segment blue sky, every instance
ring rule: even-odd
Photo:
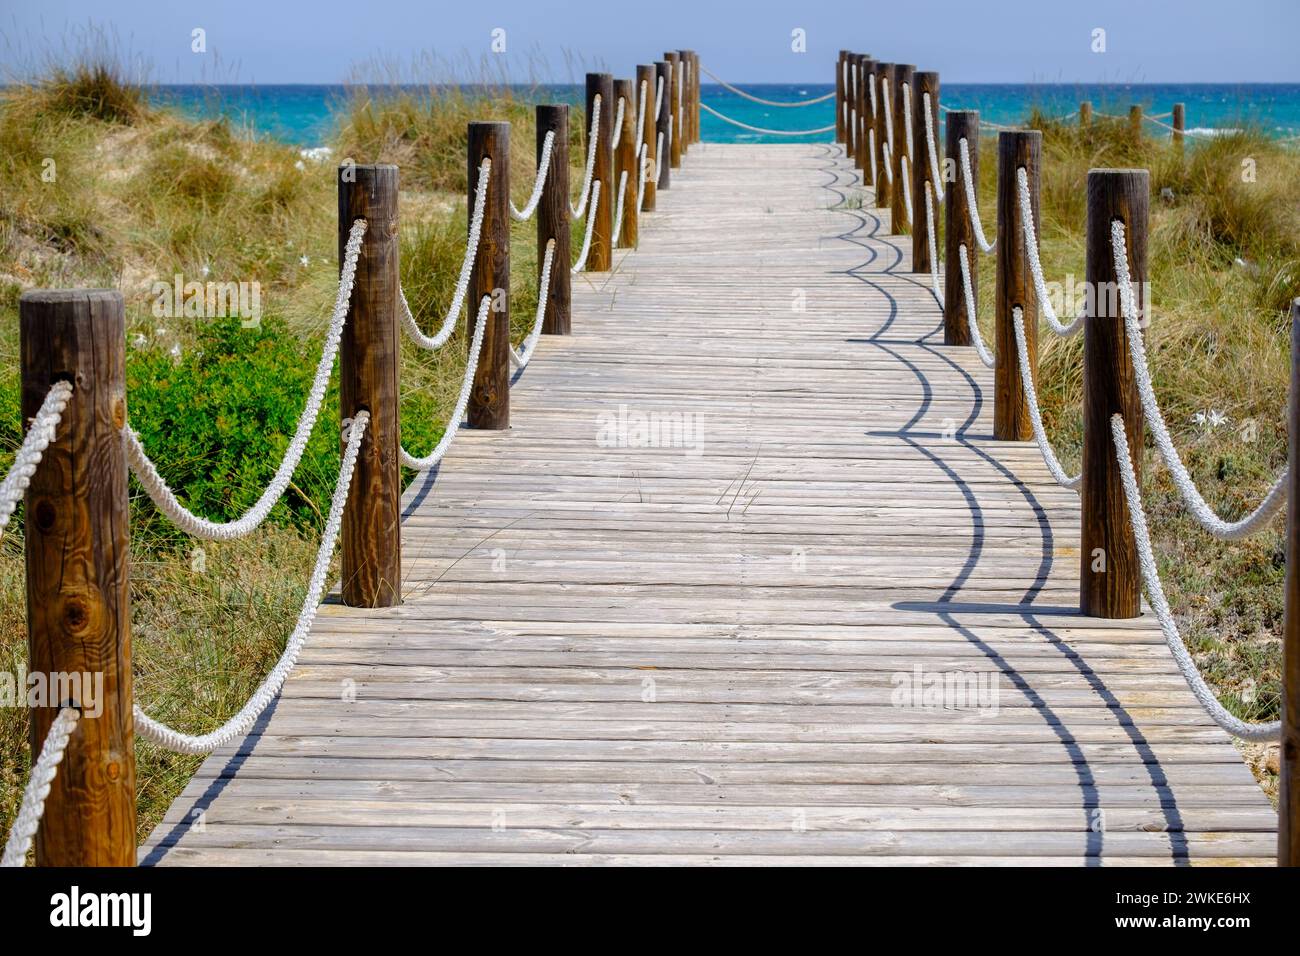
[[[479,58],[508,70],[512,78],[568,81],[597,66],[630,76],[634,64],[650,62],[669,48],[693,47],[706,67],[732,81],[826,81],[840,47],[941,72],[944,82],[1171,82],[1300,81],[1294,46],[1300,27],[1300,0],[1183,0],[911,0],[836,2],[661,0],[553,3],[504,0],[448,3],[437,0],[259,0],[187,0],[46,0],[20,4],[7,1],[0,23],[5,61],[33,61],[77,47],[76,33],[92,22],[115,33],[117,48],[148,64],[148,77],[159,82],[339,82],[374,71],[374,61],[403,65],[411,79],[475,78]],[[430,52],[444,62],[436,78],[410,64]],[[505,29],[505,59],[491,52],[492,30]],[[191,32],[206,30],[207,53],[191,52]],[[807,52],[791,51],[791,30],[805,30]],[[1105,52],[1092,52],[1094,29],[1105,29]]]

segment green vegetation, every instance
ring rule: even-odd
[[[128,395],[131,423],[168,482],[188,506],[211,519],[227,520],[247,509],[268,482],[294,430],[317,361],[337,287],[334,163],[304,158],[291,146],[249,138],[225,121],[191,121],[152,106],[109,60],[90,62],[0,91],[0,170],[8,185],[0,194],[0,470],[7,469],[22,434],[18,392],[18,299],[27,287],[119,287],[127,299]],[[137,698],[150,713],[192,733],[210,729],[238,709],[277,658],[301,604],[339,465],[337,385],[333,384],[292,485],[261,530],[238,542],[192,542],[159,516],[142,492],[132,485],[132,609]],[[532,108],[499,86],[476,96],[431,87],[424,95],[361,96],[340,105],[335,155],[365,162],[399,162],[403,168],[401,254],[403,285],[420,324],[433,329],[450,299],[465,248],[465,125],[471,118],[509,118],[515,128],[511,168],[516,201],[522,203],[535,174]],[[462,332],[433,356],[404,344],[401,398],[404,442],[414,453],[425,453],[440,437],[463,378],[466,345]],[[156,317],[154,282],[172,284],[177,273],[186,281],[258,282],[262,317],[249,328],[237,317]],[[21,509],[0,541],[0,669],[14,671],[27,659]],[[151,829],[201,761],[139,745],[140,836]],[[7,832],[28,770],[27,719],[23,709],[0,708],[0,833]],[[536,225],[514,225],[511,303],[516,342],[530,326],[536,309]],[[574,112],[575,143],[581,139],[581,112]]]

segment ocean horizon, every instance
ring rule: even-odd
[[[1009,126],[1023,120],[1034,107],[1051,116],[1074,117],[1081,101],[1090,100],[1096,113],[1124,114],[1135,103],[1149,116],[1168,114],[1177,101],[1185,104],[1188,135],[1210,135],[1249,126],[1277,139],[1300,138],[1300,83],[991,83],[969,84],[955,83],[941,87],[940,101],[948,109],[979,109],[982,121]],[[399,92],[428,92],[429,85],[293,84],[148,85],[151,101],[199,119],[224,116],[252,133],[308,149],[328,145],[334,136],[339,109],[352,97],[363,93],[378,99]],[[756,103],[711,82],[701,85],[701,101],[718,112],[751,126],[788,131],[822,128],[835,122],[832,101],[800,108],[775,107]],[[825,142],[827,134],[805,136],[767,135],[744,130],[702,111],[700,131],[705,142]],[[833,90],[833,84],[733,84],[765,99],[788,102],[819,97]],[[582,103],[585,89],[579,84],[519,84],[508,88],[525,101]],[[1150,122],[1146,128],[1155,136],[1165,132]],[[464,85],[458,88],[469,93],[479,87]]]

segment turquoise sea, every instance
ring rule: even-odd
[[[1081,100],[1091,100],[1096,112],[1125,114],[1130,104],[1139,103],[1149,115],[1168,113],[1176,101],[1186,103],[1187,129],[1206,133],[1251,124],[1278,138],[1300,137],[1300,84],[953,84],[941,87],[941,103],[953,109],[980,109],[982,119],[1002,125],[1021,121],[1035,105],[1051,115],[1074,115]],[[170,104],[190,115],[207,117],[223,114],[262,135],[305,147],[323,146],[330,141],[336,108],[356,91],[344,85],[220,85],[216,86],[159,86],[151,89],[155,102]],[[702,85],[702,100],[717,111],[752,126],[786,130],[813,129],[831,124],[835,115],[831,101],[798,109],[772,107],[753,103],[715,84]],[[806,137],[766,136],[737,128],[705,112],[702,116],[702,139],[712,142],[789,142],[829,140],[828,134]],[[833,89],[830,84],[736,84],[760,98],[785,102],[815,98]],[[515,95],[536,102],[582,102],[582,87],[572,85],[518,87]],[[383,97],[386,88],[370,88],[371,96]]]

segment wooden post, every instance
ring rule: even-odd
[[[616,199],[617,185],[626,175],[619,235],[614,237],[616,245],[620,247],[636,246],[638,229],[637,214],[637,199],[638,173],[636,159],[636,139],[637,103],[633,81],[621,79],[614,82],[614,95],[616,100],[622,96],[626,104],[622,128],[614,131],[615,168],[613,178]]]
[[[548,241],[555,239],[555,246],[542,329],[543,334],[568,335],[571,330],[571,251],[569,165],[569,105],[536,105],[536,148],[539,163],[546,131],[554,131],[554,142],[550,163],[537,213],[537,242],[539,275]]]
[[[586,78],[586,124],[590,136],[590,118],[593,114],[595,97],[600,95],[601,104],[596,132],[596,145],[592,181],[601,183],[598,200],[594,205],[588,200],[587,218],[594,216],[595,220],[585,271],[592,272],[609,271],[612,261],[612,236],[617,185],[613,178],[612,135],[617,103],[613,93],[613,79],[609,73],[587,73]]]
[[[875,81],[877,61],[865,55],[861,60],[859,69],[862,80],[860,91],[860,130],[857,167],[862,170],[864,185],[870,180],[874,162],[870,147],[871,141],[870,132],[873,128],[875,120],[871,100],[871,88]]]
[[[1185,104],[1180,102],[1174,104],[1172,110],[1172,122],[1173,130],[1171,136],[1171,140],[1173,145],[1181,149],[1184,144],[1185,118]]]
[[[853,54],[853,66],[856,79],[854,93],[853,164],[855,168],[862,170],[865,152],[865,137],[864,128],[865,111],[863,100],[866,93],[867,75],[864,69],[864,62],[867,57],[863,54]]]
[[[636,73],[637,79],[637,95],[640,96],[640,89],[644,82],[646,95],[642,130],[637,133],[646,148],[645,154],[648,162],[646,171],[647,179],[644,188],[642,211],[654,211],[656,198],[658,173],[655,165],[656,131],[655,108],[656,74],[654,65],[638,65]]]
[[[840,143],[845,143],[845,120],[846,116],[845,105],[845,66],[848,54],[848,50],[840,50],[837,61],[835,76],[835,142]]]
[[[1141,141],[1143,111],[1141,106],[1135,104],[1130,107],[1128,116],[1130,137],[1135,146]]]
[[[1291,382],[1289,408],[1289,462],[1286,543],[1285,611],[1283,637],[1282,692],[1280,748],[1278,846],[1278,866],[1300,866],[1300,299],[1295,299],[1291,311]]]
[[[1082,529],[1080,607],[1084,615],[1107,618],[1131,618],[1141,614],[1140,571],[1109,420],[1116,412],[1122,416],[1140,484],[1144,421],[1117,290],[1111,234],[1115,219],[1125,224],[1128,264],[1140,321],[1145,314],[1146,301],[1149,176],[1146,170],[1091,169],[1087,177],[1086,271],[1089,311],[1085,326],[1083,384],[1084,427],[1081,496]]]
[[[695,51],[691,51],[692,75],[693,80],[692,89],[692,114],[693,118],[692,127],[694,142],[701,142],[701,79],[699,54]]]
[[[908,153],[906,107],[904,97],[904,86],[913,87],[915,66],[907,64],[895,64],[890,108],[893,127],[893,142],[891,159],[893,174],[893,187],[891,191],[891,218],[890,235],[904,234],[910,229],[911,223],[907,213],[907,197],[903,169],[906,164],[908,182],[916,180],[911,168],[912,157]]]
[[[681,73],[681,120],[683,129],[682,134],[682,152],[683,156],[687,155],[693,138],[692,122],[693,112],[690,105],[691,91],[693,84],[693,69],[689,50],[678,50]]]
[[[471,122],[468,126],[468,160],[471,215],[473,182],[483,158],[492,160],[489,187],[479,243],[471,273],[469,292],[465,306],[467,315],[467,344],[472,347],[474,325],[483,296],[492,296],[493,303],[485,319],[487,323],[478,364],[471,389],[467,421],[471,427],[497,430],[509,428],[509,356],[510,220],[508,206],[509,196],[510,124],[506,122]],[[568,202],[567,190],[563,201]]]
[[[338,173],[338,254],[341,269],[347,237],[356,218],[364,218],[368,223],[357,261],[354,286],[340,344],[339,371],[340,417],[345,423],[363,409],[371,413],[354,470],[342,524],[342,597],[345,604],[356,607],[389,607],[401,603],[401,507],[399,397],[400,330],[398,318],[399,274],[398,211],[399,177],[397,165],[340,165]],[[478,170],[470,169],[471,197]]]
[[[845,139],[844,147],[846,158],[852,160],[856,154],[857,146],[857,93],[859,85],[858,64],[858,54],[850,52],[846,59],[846,84],[845,88],[846,108]]]
[[[915,72],[912,95],[913,119],[912,123],[915,155],[912,164],[912,206],[915,221],[912,232],[912,273],[929,273],[938,265],[931,262],[929,231],[935,227],[930,220],[925,203],[933,173],[926,132],[925,93],[930,97],[930,119],[937,151],[940,125],[938,121],[940,81],[938,72]],[[935,182],[935,197],[943,187],[943,182]],[[935,215],[939,213],[937,198],[932,198]],[[942,168],[942,157],[935,155],[934,163]],[[938,250],[936,234],[936,255]]]
[[[1027,242],[1020,211],[1017,169],[1024,167],[1028,175],[1032,211],[1037,230],[1039,171],[1042,137],[1039,131],[999,132],[998,141],[997,243],[996,256],[997,266],[995,292],[995,335],[997,362],[995,373],[994,437],[1001,440],[1026,441],[1033,437],[1028,405],[1024,392],[1013,321],[1013,307],[1022,309],[1031,377],[1036,373],[1038,306],[1027,254]]]
[[[129,544],[127,473],[121,430],[127,420],[124,372],[125,328],[123,296],[116,290],[37,290],[22,294],[20,301],[22,419],[29,422],[56,381],[70,381],[74,389],[52,441],[33,475],[24,502],[29,673],[43,675],[54,695],[30,711],[29,740],[33,762],[43,746],[52,723],[62,705],[78,707],[82,712],[50,790],[35,840],[36,864],[43,866],[134,866],[136,861],[136,801],[128,566]]]
[[[885,97],[889,96],[891,100],[894,81],[894,63],[878,63],[876,85],[877,109],[874,119],[875,123],[876,199],[875,204],[877,208],[886,208],[891,206],[893,189],[889,176],[892,171],[892,164],[887,158],[886,146],[889,136],[889,120],[890,110],[886,105]]]
[[[944,341],[945,345],[970,346],[972,342],[959,259],[959,247],[965,245],[973,299],[978,300],[978,276],[981,254],[975,239],[966,192],[960,169],[960,140],[965,139],[968,145],[972,183],[978,184],[980,132],[978,111],[952,111],[946,115],[946,154],[956,165],[954,178],[945,182],[945,258]]]
[[[655,63],[657,84],[663,84],[662,104],[656,120],[655,139],[651,144],[651,151],[657,158],[658,189],[662,190],[670,188],[671,172],[672,164],[670,160],[672,67],[666,59]],[[652,99],[649,109],[653,113],[654,103]]]
[[[1090,101],[1082,101],[1079,106],[1079,124],[1081,129],[1089,127],[1092,121],[1092,105]]]
[[[670,65],[669,82],[665,90],[665,109],[669,114],[671,133],[665,147],[669,157],[669,163],[674,170],[681,166],[682,151],[681,110],[681,87],[682,75],[680,55],[674,51],[664,53],[664,58]]]

